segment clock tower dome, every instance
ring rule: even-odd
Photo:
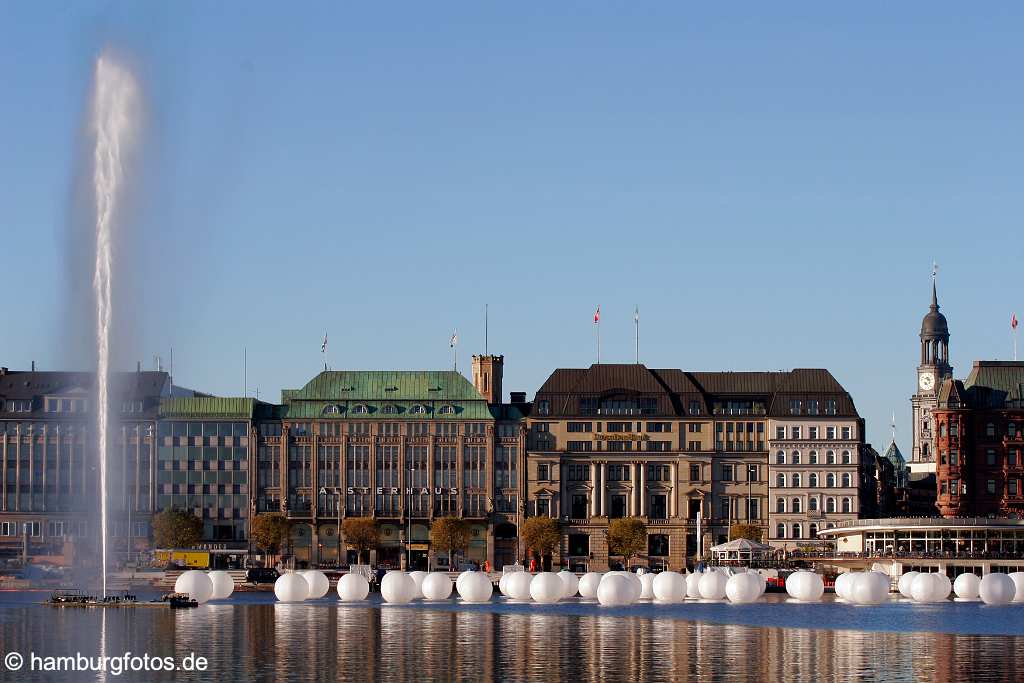
[[[939,391],[943,380],[952,377],[952,368],[949,362],[949,332],[946,318],[939,310],[935,280],[933,275],[932,299],[929,311],[923,319],[920,335],[921,354],[917,374],[917,388],[911,399],[913,416],[913,446],[909,465],[912,472],[935,472],[935,454],[936,433],[933,422],[932,412],[937,405]]]

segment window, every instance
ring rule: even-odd
[[[776,440],[785,440],[785,426],[776,426]]]
[[[567,432],[575,433],[592,432],[592,423],[588,422],[567,422]]]
[[[851,485],[851,477],[850,473],[843,473],[841,479],[843,488],[849,488]]]
[[[828,473],[826,477],[826,488],[835,488],[835,473]]]
[[[651,481],[670,481],[671,478],[669,465],[649,464],[647,465],[648,479]]]
[[[550,415],[550,400],[539,400],[537,405],[538,415]]]
[[[695,400],[691,400],[689,404],[688,414],[693,415],[700,415],[701,413],[700,402]]]
[[[356,404],[353,409],[353,414],[368,414],[370,411],[368,406],[364,404]]]
[[[574,519],[584,519],[588,517],[588,505],[587,496],[582,494],[573,494],[571,501],[571,517]]]
[[[826,499],[826,513],[835,513],[836,507],[835,499],[830,497]]]
[[[851,464],[851,453],[848,451],[843,451],[841,456],[841,460],[843,464]]]
[[[608,473],[608,481],[629,481],[631,477],[629,471],[631,466],[627,465],[610,464],[607,469]]]
[[[652,433],[662,433],[671,432],[671,423],[667,422],[648,422],[646,425],[646,431]]]
[[[566,445],[566,450],[572,452],[577,452],[592,451],[592,442],[588,441],[568,441]]]
[[[700,433],[702,430],[702,423],[687,423],[687,433]]]
[[[836,428],[833,426],[827,426],[826,429],[826,438],[829,440],[834,440],[836,437]]]
[[[779,450],[776,454],[776,464],[785,464],[786,458],[784,451]]]
[[[632,428],[632,422],[609,422],[606,424],[605,431],[608,432],[619,433],[630,432]]]
[[[587,481],[590,477],[590,465],[585,463],[570,463],[568,473],[568,481]]]
[[[808,438],[813,440],[818,439],[818,435],[819,429],[815,426],[811,426],[808,430]]]
[[[808,399],[807,412],[810,415],[819,415],[819,401],[816,399]]]
[[[671,441],[646,441],[646,450],[651,451],[655,451],[662,452],[670,450]]]
[[[809,487],[814,488],[818,487],[818,477],[817,473],[809,473]]]
[[[786,485],[786,481],[785,474],[782,473],[778,473],[777,478],[777,488],[784,488]]]
[[[791,511],[794,513],[801,513],[801,502],[799,498],[793,498],[791,502]]]
[[[808,501],[808,507],[809,511],[818,511],[818,498],[811,496]]]
[[[948,482],[943,479],[940,483],[940,495],[948,495]]]
[[[852,512],[851,499],[847,497],[842,498],[842,513],[848,513]]]
[[[985,436],[990,437],[994,437],[996,429],[994,423],[990,422],[986,424],[985,431]]]
[[[801,485],[801,475],[798,473],[794,473],[791,478],[792,480],[792,486],[795,488],[799,488]]]
[[[1008,479],[1008,495],[1013,496],[1018,496],[1018,488],[1019,484],[1018,479]]]
[[[958,432],[959,430],[957,422],[954,421],[949,423],[949,432],[950,436],[958,436]]]
[[[383,413],[388,414],[396,414],[400,412],[400,408],[396,405],[392,404],[386,404],[383,409]]]
[[[801,400],[790,400],[790,404],[789,413],[792,415],[799,415],[801,412]]]
[[[996,463],[996,453],[994,449],[986,449],[986,464],[989,466],[994,466]]]
[[[777,525],[776,532],[776,537],[781,539],[786,537],[785,530],[785,525],[781,523]]]
[[[792,439],[796,440],[801,439],[802,430],[800,426],[793,426],[791,429],[792,435]]]
[[[842,426],[842,440],[848,440],[852,438],[852,431],[850,426]]]
[[[701,468],[699,464],[692,464],[690,467],[690,481],[701,481]]]
[[[801,524],[797,523],[792,525],[793,538],[802,538],[802,531]]]
[[[818,457],[817,452],[813,450],[809,452],[809,463],[812,464],[818,464]]]
[[[758,481],[758,465],[747,465],[747,481],[753,482]]]
[[[836,460],[834,451],[827,451],[826,456],[826,464],[835,464]]]
[[[447,404],[442,406],[438,409],[439,414],[448,415],[455,414],[456,410],[454,406]]]
[[[951,449],[949,455],[949,462],[950,466],[958,466],[958,449]]]
[[[538,480],[543,481],[549,480],[549,465],[546,463],[539,463],[538,466],[538,472],[537,476]]]
[[[1018,462],[1019,454],[1019,449],[1010,449],[1007,454],[1007,460],[1008,466],[1012,467],[1016,467]]]
[[[410,413],[415,414],[421,415],[427,413],[427,409],[424,405],[420,404],[416,404],[410,409]]]
[[[986,483],[986,487],[987,493],[991,494],[995,494],[996,490],[996,483],[994,479],[989,479]]]
[[[570,534],[568,537],[568,554],[571,556],[578,556],[589,557],[589,535],[583,534]]]
[[[950,482],[950,495],[955,496],[960,495],[960,488],[958,479],[951,479]]]
[[[689,441],[687,445],[687,450],[692,451],[700,451],[702,450],[701,446],[701,442],[697,441]]]
[[[830,415],[837,415],[837,403],[835,399],[828,399],[826,402],[825,414]]]
[[[1014,422],[1010,422],[1008,425],[1007,432],[1008,436],[1012,439],[1015,439],[1017,436],[1017,430],[1016,426]],[[141,403],[140,408],[141,410]]]
[[[793,460],[791,460],[792,464],[801,464],[801,456],[799,451],[793,451],[791,455]]]

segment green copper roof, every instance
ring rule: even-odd
[[[1006,394],[1006,400],[1013,401],[1024,400],[1024,361],[975,361],[971,371],[964,383],[965,388],[984,387]]]
[[[161,399],[159,411],[159,417],[163,419],[174,418],[199,419],[239,419],[250,420],[252,416],[254,407],[257,401],[251,398],[243,398],[199,397],[195,398],[169,398]]]

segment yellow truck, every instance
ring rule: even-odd
[[[206,551],[174,550],[156,550],[155,557],[157,561],[161,566],[166,566],[169,562],[193,569],[205,569],[210,567],[210,553]]]

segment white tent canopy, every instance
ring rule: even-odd
[[[717,561],[745,561],[768,558],[774,556],[776,549],[768,545],[746,539],[742,538],[711,547],[712,557]]]

